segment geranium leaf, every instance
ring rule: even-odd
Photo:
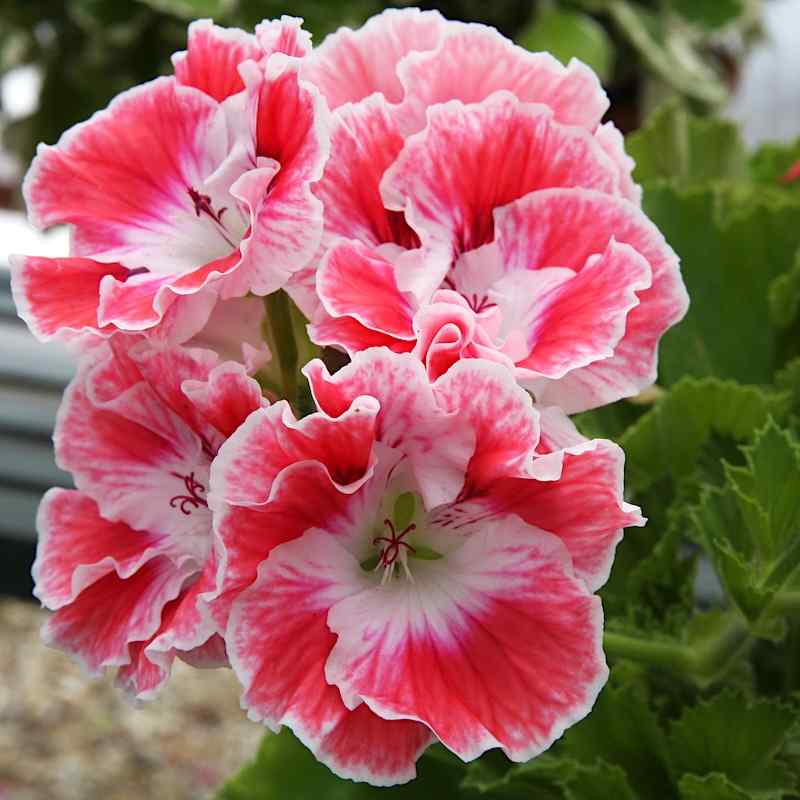
[[[789,326],[795,321],[800,310],[800,252],[795,260],[793,267],[773,280],[769,287],[769,295],[770,319],[775,326],[785,328]]]
[[[683,777],[679,784],[681,800],[751,800],[752,795],[739,788],[724,776],[718,773],[713,773],[704,777],[688,774]]]
[[[577,766],[573,761],[546,753],[524,764],[514,765],[496,751],[485,755],[468,766],[466,775],[461,785],[465,791],[499,800],[527,800],[533,795],[539,800],[564,800],[564,785],[576,772]]]
[[[635,177],[637,181],[644,183],[660,179],[677,180],[683,185],[704,183],[711,179],[743,178],[747,171],[747,155],[738,129],[733,123],[719,119],[694,116],[679,102],[671,101],[650,116],[644,126],[626,138],[626,148],[636,162]]]
[[[795,592],[800,585],[800,447],[790,434],[770,422],[757,435],[753,445],[742,448],[746,464],[738,467],[726,466],[726,482],[723,487],[706,489],[700,504],[691,512],[694,524],[712,557],[718,572],[732,598],[761,635],[775,637],[781,634],[780,618],[772,607],[780,593]]]
[[[769,325],[769,287],[771,282],[794,266],[798,244],[797,231],[800,227],[800,195],[789,197],[784,191],[778,196],[763,193],[757,186],[737,185],[681,188],[662,182],[645,188],[645,208],[680,256],[682,273],[692,301],[686,318],[666,334],[661,343],[659,367],[660,385],[671,385],[687,374],[734,379],[742,383],[768,383],[780,361],[780,332]]]
[[[626,453],[626,483],[631,491],[642,491],[666,476],[681,477],[691,473],[696,465],[702,449],[714,435],[741,441],[747,440],[759,426],[763,426],[770,416],[780,419],[788,412],[791,400],[788,394],[713,378],[697,379],[683,378],[620,437],[619,441]]]
[[[565,800],[608,800],[612,798],[616,800],[637,800],[627,778],[625,771],[619,767],[600,761],[590,766],[582,766],[577,770],[575,778],[570,780],[565,791]]]
[[[650,706],[646,687],[641,682],[625,676],[621,671],[614,670],[611,680],[602,691],[591,714],[568,731],[562,740],[563,750],[570,757],[583,764],[590,764],[600,759],[623,770],[631,787],[642,797],[653,798],[664,796],[664,789],[670,782],[666,761],[666,745],[663,733],[655,713]]]
[[[713,698],[686,709],[681,717],[671,726],[668,738],[669,753],[674,772],[678,776],[688,773],[702,776],[711,773],[721,773],[744,790],[762,795],[775,793],[776,798],[794,788],[794,777],[787,767],[776,759],[795,720],[796,715],[794,709],[766,699],[749,699],[726,689]],[[716,779],[709,782],[712,786],[724,783]]]

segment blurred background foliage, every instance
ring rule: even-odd
[[[399,2],[387,3],[371,0],[100,0],[0,0],[0,79],[21,66],[35,67],[41,82],[39,101],[34,111],[14,119],[0,109],[3,147],[17,156],[24,165],[32,158],[37,142],[55,142],[63,130],[106,105],[117,92],[170,71],[170,55],[185,47],[187,20],[209,16],[221,24],[249,28],[261,20],[289,13],[303,17],[317,42],[341,25],[358,26],[369,16],[388,6],[418,5],[439,10],[447,17],[490,24],[531,50],[548,49],[564,61],[575,55],[595,68],[612,96],[615,120],[625,131],[637,127],[648,110],[673,93],[687,98],[696,112],[712,110],[724,102],[737,77],[737,62],[758,30],[760,0],[493,0],[442,0],[430,3]]]

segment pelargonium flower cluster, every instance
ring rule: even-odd
[[[80,351],[80,366],[61,407],[55,437],[57,462],[74,476],[76,490],[51,489],[40,506],[35,594],[52,610],[43,638],[79,659],[92,674],[114,666],[119,684],[135,698],[150,699],[165,682],[175,656],[195,666],[231,666],[241,683],[248,715],[275,730],[286,724],[337,775],[385,786],[411,780],[418,756],[436,740],[467,761],[494,747],[518,762],[536,756],[589,711],[606,678],[599,589],[607,579],[622,530],[645,521],[623,498],[623,454],[617,444],[581,437],[567,415],[636,394],[655,380],[658,339],[686,312],[687,300],[675,255],[643,212],[619,131],[602,120],[608,101],[591,69],[518,48],[491,29],[412,9],[383,12],[356,31],[341,29],[316,48],[295,18],[261,23],[252,34],[200,21],[190,25],[187,50],[174,56],[174,75],[136,87],[38,153],[23,187],[31,218],[39,226],[67,223],[72,227],[71,254],[65,258],[15,257],[11,283],[20,313],[40,339],[65,339]],[[333,374],[318,357],[303,367],[315,410],[298,417],[298,397],[262,391],[263,373],[283,357],[266,346],[263,296],[287,293],[307,317],[311,342],[345,352],[350,362]]]

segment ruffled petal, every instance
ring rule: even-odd
[[[315,755],[341,776],[385,786],[407,781],[415,776],[414,763],[432,738],[427,728],[414,722],[390,722],[381,719],[364,706],[350,712],[343,704],[338,689],[325,681],[324,666],[336,639],[325,622],[328,611],[334,603],[358,590],[366,579],[357,561],[335,539],[320,531],[310,531],[301,538],[274,549],[259,571],[258,580],[237,600],[230,620],[228,642],[232,666],[244,688],[242,702],[250,717],[274,729],[287,724]]]
[[[566,377],[537,388],[537,400],[546,404],[560,405],[567,413],[574,413],[634,395],[655,381],[658,342],[665,331],[683,317],[688,307],[688,296],[680,274],[678,258],[655,226],[640,209],[625,200],[585,189],[555,189],[531,194],[495,212],[497,239],[506,269],[510,271],[555,266],[581,271],[592,257],[605,252],[611,240],[630,246],[649,263],[652,276],[650,288],[636,292],[640,303],[627,314],[624,338],[615,346],[613,356],[570,373]]]
[[[215,25],[209,20],[198,20],[189,24],[187,50],[173,55],[172,59],[176,79],[180,84],[197,88],[220,102],[244,89],[244,85],[238,70],[238,65],[247,60],[258,60],[265,55],[256,37],[236,28],[226,28]]]
[[[113,325],[101,326],[98,321],[98,311],[100,287],[105,276],[124,280],[130,271],[119,264],[106,264],[82,258],[51,258],[28,256],[12,256],[10,260],[12,293],[19,315],[27,324],[36,337],[42,341],[87,332],[110,334],[114,329]],[[68,284],[69,292],[64,290]]]
[[[449,536],[460,544],[438,561],[414,561],[414,582],[399,579],[353,594],[335,603],[328,615],[328,625],[338,638],[326,665],[326,679],[340,687],[344,697],[360,697],[374,712],[387,719],[412,719],[424,722],[449,749],[468,761],[497,746],[515,761],[526,761],[548,748],[568,726],[587,715],[608,674],[602,650],[602,613],[599,599],[571,574],[570,561],[560,541],[511,517]]]
[[[343,414],[353,398],[367,395],[377,399],[380,410],[377,416],[375,436],[384,445],[401,450],[407,457],[427,507],[431,508],[454,499],[462,487],[467,464],[474,447],[474,432],[456,415],[439,408],[422,364],[413,356],[394,354],[383,348],[374,348],[354,354],[352,362],[331,376],[322,362],[315,359],[302,370],[309,381],[318,407],[332,416]]]
[[[41,146],[25,181],[24,190],[31,220],[40,228],[66,222],[74,225],[73,247],[76,255],[83,255],[167,274],[186,271],[228,254],[232,247],[197,213],[189,189],[199,189],[224,160],[229,150],[226,122],[215,100],[198,90],[177,84],[172,78],[160,78],[119,95],[107,109],[67,131],[56,146]]]
[[[134,573],[137,569],[164,549],[165,537],[151,533],[134,531],[123,523],[110,522],[101,517],[96,504],[86,495],[77,491],[54,488],[47,492],[40,505],[37,517],[38,544],[36,558],[32,572],[35,585],[34,593],[48,609],[57,609],[69,604],[87,587],[102,577],[114,573],[124,578]]]
[[[573,59],[566,68],[548,53],[532,53],[512,43],[493,28],[478,24],[450,24],[439,46],[433,50],[412,53],[401,62],[398,70],[404,90],[403,99],[397,110],[397,118],[406,134],[421,130],[425,125],[427,108],[456,99],[466,103],[478,103],[500,89],[508,91],[524,102],[544,104],[552,108],[556,121],[594,131],[608,107],[608,99],[595,73],[584,64]]]
[[[326,312],[333,317],[351,317],[369,329],[401,340],[412,341],[415,337],[412,324],[415,308],[410,298],[399,290],[396,282],[394,265],[360,242],[340,242],[330,250],[320,266],[317,276],[317,290]],[[310,331],[313,338],[314,329],[313,325]]]
[[[381,188],[387,208],[404,212],[407,220],[427,246],[442,250],[453,257],[492,241],[494,237],[493,210],[536,190],[552,187],[586,187],[609,193],[617,193],[619,182],[618,170],[591,135],[580,128],[562,126],[553,120],[553,111],[544,106],[525,104],[507,92],[498,92],[479,104],[467,106],[455,101],[430,108],[426,129],[408,139],[398,158],[385,174]]]
[[[297,421],[285,400],[251,414],[220,450],[212,465],[212,504],[222,502],[239,505],[256,505],[265,503],[276,489],[276,480],[284,469],[295,463],[306,461],[319,462],[329,475],[331,480],[343,490],[353,491],[369,477],[378,404],[372,397],[359,397],[335,420],[318,412]]]
[[[505,477],[475,488],[472,493],[476,506],[482,507],[487,518],[513,513],[518,515],[531,525],[554,534],[563,541],[572,559],[577,576],[586,582],[592,592],[597,590],[608,578],[617,544],[621,541],[624,527],[645,525],[645,521],[637,507],[625,502],[623,498],[624,452],[615,444],[605,440],[593,440],[537,458],[533,468],[539,477]]]
[[[603,254],[590,258],[582,270],[550,291],[535,297],[527,314],[526,341],[532,348],[529,356],[517,362],[517,367],[554,379],[562,377],[570,371],[612,356],[625,331],[628,313],[639,304],[638,293],[650,287],[651,271],[647,260],[629,245],[621,244],[612,239]],[[523,275],[536,275],[534,271]]]
[[[111,572],[89,585],[69,604],[56,611],[47,621],[42,631],[42,636],[45,643],[71,655],[80,661],[90,675],[99,674],[105,667],[131,664],[130,645],[148,640],[159,628],[163,608],[178,596],[182,585],[191,572],[191,567],[177,568],[172,560],[164,556],[158,556],[144,563],[133,575],[123,579],[115,572]]]
[[[233,434],[249,415],[266,404],[258,383],[248,376],[243,365],[232,362],[225,362],[215,367],[209,374],[207,381],[186,379],[181,384],[181,391],[191,403],[194,411],[226,438]]]
[[[385,209],[380,192],[380,182],[384,173],[401,151],[404,142],[388,104],[382,95],[375,95],[359,103],[342,106],[334,117],[331,135],[331,152],[322,178],[314,188],[314,192],[325,205],[325,242],[329,244],[337,237],[352,239],[367,245],[377,246],[389,242],[408,248],[419,247],[419,239],[400,213]]]
[[[540,434],[539,416],[533,405],[530,395],[517,385],[511,372],[505,367],[482,360],[466,360],[456,364],[433,385],[438,403],[458,420],[462,426],[474,431],[474,450],[470,459],[462,494],[468,494],[471,486],[482,486],[497,476],[528,472]]]
[[[409,9],[388,9],[372,18],[361,28],[355,31],[344,27],[326,38],[320,47],[316,48],[303,66],[303,77],[319,87],[331,108],[335,109],[345,103],[359,101],[376,92],[382,93],[389,102],[397,102],[402,98],[403,90],[397,75],[397,65],[404,56],[415,50],[429,50],[436,46],[448,24],[438,12]]]
[[[303,58],[312,51],[311,34],[302,28],[303,19],[282,14],[280,19],[261,22],[255,29],[256,36],[264,54],[268,57],[274,53],[282,53],[292,57]]]
[[[242,243],[242,262],[236,275],[224,285],[228,297],[251,291],[261,296],[283,287],[292,274],[306,265],[316,253],[322,235],[323,219],[321,202],[311,191],[310,184],[320,178],[329,152],[329,120],[324,101],[316,88],[299,80],[300,61],[276,52],[261,69],[252,63],[243,65],[242,72],[247,88],[249,113],[255,124],[255,153],[260,167],[242,175],[230,191],[250,211],[251,233]]]

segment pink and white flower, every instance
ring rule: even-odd
[[[71,256],[64,258],[15,257],[12,261],[14,293],[19,312],[41,339],[81,332],[147,331],[166,321],[173,330],[197,332],[204,325],[217,299],[269,293],[282,287],[316,253],[322,228],[322,207],[309,185],[319,178],[328,150],[327,107],[316,89],[299,78],[300,63],[309,49],[308,35],[300,29],[298,20],[286,19],[261,25],[254,36],[201,22],[191,25],[187,52],[175,57],[176,76],[164,77],[122,93],[104,110],[66,132],[55,146],[41,146],[23,186],[31,220],[41,228],[64,223],[72,225]]]
[[[576,61],[565,67],[547,54],[526,52],[485,26],[446,22],[434,12],[392,11],[376,17],[359,31],[338,31],[304,62],[303,69],[335,108],[330,159],[315,192],[326,206],[325,232],[315,266],[294,275],[289,290],[313,322],[312,336],[317,343],[337,346],[350,354],[380,344],[399,352],[415,352],[433,380],[460,358],[483,357],[505,364],[542,402],[559,404],[572,413],[635,394],[656,379],[656,348],[662,333],[685,314],[687,300],[676,257],[639,207],[640,191],[631,181],[632,160],[625,154],[620,133],[611,125],[600,125],[608,101],[592,71]],[[377,50],[385,54],[372,73],[364,68]]]
[[[559,410],[539,412],[506,369],[482,360],[461,361],[431,385],[419,359],[378,348],[360,354],[332,378],[318,360],[305,368],[320,411],[297,421],[283,402],[254,413],[224,445],[212,466],[210,499],[223,552],[223,580],[210,607],[219,624],[225,624],[230,663],[244,686],[243,703],[252,718],[276,729],[285,724],[339,775],[384,786],[407,781],[415,775],[414,762],[428,744],[437,739],[466,761],[498,746],[513,760],[526,760],[545,750],[567,727],[587,714],[608,674],[601,647],[602,611],[594,591],[605,581],[623,526],[643,524],[638,510],[622,501],[622,452],[610,442],[583,440]]]
[[[215,591],[218,567],[207,495],[210,464],[220,445],[263,400],[259,387],[238,363],[220,362],[212,352],[197,349],[156,347],[136,337],[115,337],[89,350],[66,394],[54,434],[58,465],[72,472],[77,490],[51,489],[44,498],[38,516],[39,545],[34,569],[35,595],[54,612],[43,629],[44,641],[78,658],[92,675],[118,666],[118,683],[139,699],[150,698],[166,680],[175,654],[200,667],[227,663],[223,641],[202,606],[202,599]]]

